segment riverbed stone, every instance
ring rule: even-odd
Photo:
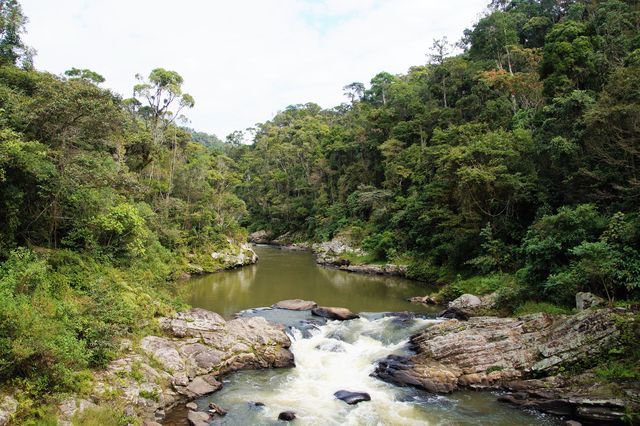
[[[310,310],[318,307],[317,303],[313,301],[308,301],[300,299],[292,299],[280,301],[271,306],[274,308],[290,310],[299,311]]]
[[[476,308],[482,305],[482,300],[478,297],[472,294],[463,294],[454,300],[450,302],[447,307],[461,310],[472,309]]]
[[[279,420],[288,421],[293,421],[296,417],[296,416],[295,412],[291,411],[286,411],[279,413],[278,418]]]
[[[343,321],[347,320],[356,319],[360,316],[346,308],[334,307],[319,307],[312,310],[312,314],[318,316],[326,318],[330,320],[336,320]]]
[[[221,416],[225,416],[229,412],[228,411],[217,404],[210,401],[209,406],[209,412],[213,414],[216,414]]]
[[[334,395],[337,399],[341,400],[350,405],[354,405],[364,401],[370,401],[371,399],[370,394],[363,392],[353,392],[345,390],[340,390],[336,392],[335,391]]]
[[[218,390],[222,387],[222,383],[219,382],[212,377],[199,376],[194,379],[188,384],[184,390],[188,397],[193,398],[197,398],[214,392]]]
[[[428,305],[437,305],[438,303],[434,298],[428,295],[424,296],[417,296],[409,298],[406,300],[412,303]]]
[[[198,407],[196,403],[194,402],[190,402],[186,404],[185,407],[190,410],[197,411]]]
[[[187,415],[187,420],[191,426],[209,426],[210,415],[204,412],[196,411],[189,411]]]

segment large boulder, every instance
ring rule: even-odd
[[[313,301],[309,301],[298,299],[293,299],[287,300],[280,301],[271,306],[274,308],[290,310],[299,311],[310,310],[318,307],[317,303]]]
[[[578,311],[580,311],[591,308],[605,305],[606,301],[602,298],[591,293],[587,292],[578,292],[576,295],[576,307]]]
[[[517,318],[474,317],[464,322],[456,320],[443,321],[430,326],[409,340],[416,354],[408,357],[391,356],[378,363],[376,376],[390,382],[422,388],[428,391],[444,393],[465,387],[474,388],[498,387],[510,381],[536,376],[545,376],[554,374],[564,366],[583,361],[606,351],[616,343],[619,333],[616,315],[622,312],[610,308],[597,311],[585,311],[573,316],[535,314]]]
[[[439,317],[450,319],[466,320],[470,317],[475,316],[486,315],[494,305],[495,301],[495,295],[492,294],[481,297],[476,296],[472,294],[464,294],[447,304],[447,308],[439,314]]]
[[[450,302],[447,307],[462,310],[474,309],[482,305],[482,300],[478,297],[474,295],[470,294],[463,294],[454,300]]]
[[[289,351],[290,341],[282,327],[274,325],[260,317],[244,317],[226,321],[218,314],[201,309],[192,309],[158,321],[166,336],[145,336],[139,343],[140,351],[112,361],[104,371],[97,374],[93,398],[98,401],[106,395],[117,395],[121,402],[133,407],[142,418],[161,418],[166,410],[176,405],[216,391],[223,385],[216,379],[227,373],[242,369],[255,369],[293,366],[293,354]]]
[[[319,307],[312,310],[312,315],[318,316],[326,318],[330,320],[337,320],[342,321],[355,319],[360,317],[346,308],[332,307]]]

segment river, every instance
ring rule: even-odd
[[[494,392],[461,391],[447,396],[430,394],[416,389],[393,386],[371,376],[376,361],[390,354],[406,354],[406,341],[410,335],[436,321],[433,309],[406,303],[407,296],[424,295],[428,291],[422,284],[400,278],[359,275],[316,266],[310,253],[285,251],[267,247],[257,247],[260,262],[254,266],[192,279],[185,285],[184,296],[192,306],[216,311],[228,317],[241,310],[270,305],[280,300],[298,298],[315,301],[321,305],[346,307],[362,314],[360,319],[343,322],[332,321],[300,330],[295,324],[303,324],[312,318],[308,313],[275,310],[255,311],[250,315],[262,315],[289,325],[296,368],[289,369],[237,372],[223,379],[224,387],[221,391],[195,401],[205,411],[211,401],[230,411],[226,416],[212,419],[211,425],[265,425],[286,424],[277,420],[279,412],[288,410],[295,411],[297,418],[292,424],[310,425],[560,425],[557,419],[534,412],[522,411],[497,402]],[[342,389],[369,393],[372,400],[351,406],[337,399],[332,394]],[[165,424],[183,424],[184,411],[178,410],[170,415]],[[414,311],[418,316],[386,316],[383,312]]]

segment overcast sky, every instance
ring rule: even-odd
[[[130,97],[136,72],[147,76],[152,68],[161,67],[176,71],[185,78],[184,89],[195,98],[196,106],[186,114],[191,121],[190,126],[222,137],[235,130],[241,130],[272,118],[275,113],[291,104],[315,102],[324,107],[332,107],[346,100],[341,89],[344,85],[356,81],[367,83],[378,72],[404,73],[411,65],[422,64],[434,38],[445,36],[455,42],[478,18],[489,0],[181,0],[20,0],[29,21],[25,41],[38,51],[35,61],[36,68],[59,74],[72,67],[89,68],[106,76],[104,87],[111,88],[125,97]]]

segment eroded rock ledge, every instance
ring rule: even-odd
[[[242,318],[226,321],[218,314],[202,309],[192,309],[170,318],[160,318],[159,325],[166,335],[144,337],[140,342],[138,351],[131,350],[129,355],[111,362],[106,370],[97,374],[92,398],[94,403],[105,404],[116,402],[124,405],[130,413],[149,419],[161,419],[167,410],[176,405],[218,390],[222,385],[217,379],[223,374],[242,369],[255,369],[293,366],[293,354],[287,349],[291,342],[282,329],[259,317]],[[62,416],[68,420],[76,410],[67,410]]]
[[[325,266],[334,267],[349,272],[370,274],[383,275],[406,276],[407,270],[406,266],[402,265],[390,264],[379,265],[375,264],[353,264],[344,256],[351,255],[362,256],[366,254],[362,249],[352,247],[347,239],[335,238],[333,240],[311,245],[316,258],[316,263]]]
[[[536,382],[528,379],[553,376],[564,368],[605,352],[615,344],[620,333],[617,319],[629,315],[624,309],[609,308],[598,310],[587,310],[571,316],[543,314],[535,314],[517,318],[473,317],[467,321],[449,320],[432,325],[409,340],[415,355],[408,357],[391,356],[380,361],[374,374],[383,380],[397,384],[413,386],[432,392],[447,393],[462,388],[500,388],[524,391],[522,386],[528,385],[528,393],[520,395],[524,405],[536,399],[541,400],[540,393],[532,393],[537,384],[547,391],[549,385],[541,381]],[[597,412],[606,417],[605,411],[615,417],[625,406],[618,400],[611,400],[612,396],[595,398],[591,395],[573,395],[570,389],[565,389],[563,395],[549,394],[551,400],[562,400],[563,410],[576,414],[581,404],[589,407],[581,410]],[[545,410],[544,404],[536,408]]]

